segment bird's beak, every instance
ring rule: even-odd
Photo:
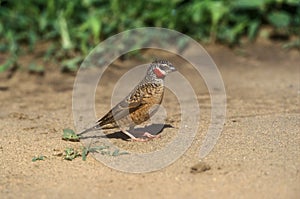
[[[173,66],[170,67],[171,71],[172,72],[174,72],[178,70]]]

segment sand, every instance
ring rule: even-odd
[[[227,108],[226,121],[221,135],[213,150],[200,163],[198,154],[210,121],[210,95],[204,83],[190,68],[180,66],[178,70],[189,79],[194,88],[199,85],[196,93],[201,112],[200,126],[190,147],[180,158],[170,165],[157,171],[137,174],[122,172],[106,166],[89,155],[85,162],[79,157],[71,161],[64,160],[60,155],[68,146],[80,150],[83,144],[79,142],[68,142],[61,139],[63,128],[75,129],[72,114],[72,92],[75,75],[63,74],[53,68],[60,64],[48,64],[44,76],[29,74],[23,70],[17,71],[10,79],[6,78],[6,73],[0,75],[0,98],[1,102],[0,121],[0,155],[0,198],[170,198],[300,198],[300,118],[299,105],[300,55],[298,50],[283,50],[280,43],[264,41],[232,49],[217,45],[205,46],[219,68],[225,85],[227,98]],[[175,137],[180,120],[177,104],[173,102],[175,96],[170,92],[166,92],[163,105],[169,110],[167,120],[174,128],[164,128],[160,134],[161,138],[141,143],[126,141],[124,136],[116,130],[110,130],[108,138],[113,143],[129,151],[144,153],[161,149]],[[110,107],[110,97],[115,83],[128,67],[134,65],[136,61],[135,60],[118,61],[109,69],[103,81],[111,81],[101,86],[96,96],[97,117],[102,116]],[[19,60],[25,64],[35,57],[22,56]],[[32,158],[39,155],[46,156],[45,160],[32,162]]]

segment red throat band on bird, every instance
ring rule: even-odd
[[[158,78],[164,78],[166,74],[165,72],[158,68],[154,68],[154,70],[153,71]]]

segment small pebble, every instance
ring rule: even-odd
[[[191,171],[190,172],[195,174],[196,173],[201,173],[211,169],[211,168],[207,163],[203,162],[200,162],[191,167]]]

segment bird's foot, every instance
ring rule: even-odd
[[[153,135],[148,132],[144,132],[142,136],[142,138],[138,137],[136,137],[127,131],[123,129],[121,129],[122,132],[131,138],[131,141],[145,142],[155,138],[159,138],[161,136],[159,135]]]
[[[161,136],[159,135],[153,135],[147,132],[146,131],[143,135],[144,138],[135,137],[130,139],[133,141],[142,142],[146,142],[155,138],[159,138]]]
[[[158,138],[161,136],[159,135],[153,135],[147,132],[146,131],[143,135],[143,137],[146,137],[150,139]]]
[[[138,138],[134,137],[136,138],[131,138],[131,141],[142,142],[146,142],[150,140],[147,138]]]

